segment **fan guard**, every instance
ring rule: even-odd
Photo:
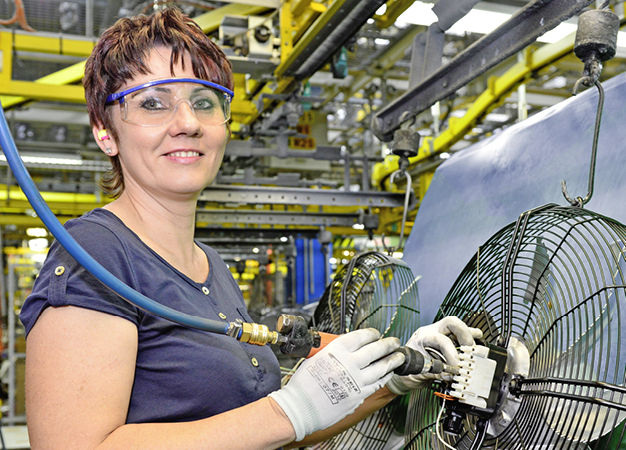
[[[533,450],[546,449],[608,449],[626,441],[623,423],[626,418],[626,338],[622,328],[626,323],[626,226],[614,220],[581,208],[548,205],[522,214],[516,222],[502,229],[481,246],[457,279],[440,307],[436,320],[452,314],[461,318],[470,326],[482,329],[485,341],[508,349],[506,375],[502,383],[498,408],[486,424],[468,414],[463,422],[463,432],[458,435],[443,433],[440,440],[436,432],[437,417],[442,407],[442,400],[432,394],[443,386],[435,383],[412,394],[407,419],[406,448],[415,450],[454,448],[459,450],[480,448]],[[514,396],[508,391],[516,385],[519,392]]]
[[[414,277],[409,267],[404,262],[375,251],[370,251],[356,255],[350,262],[339,269],[333,280],[327,287],[315,311],[313,319],[314,324],[319,331],[338,334],[363,328],[377,328],[383,336],[396,336],[403,342],[407,341],[419,324],[419,302],[417,286],[418,278]],[[317,449],[364,449],[373,450],[385,448],[394,432],[402,439],[408,402],[408,395],[396,399],[387,406],[351,428],[316,446]]]

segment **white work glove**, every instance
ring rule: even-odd
[[[286,385],[281,389],[269,394],[283,410],[290,420],[294,428],[297,441],[314,432],[331,426],[352,412],[369,396],[383,386],[391,377],[391,371],[404,362],[404,355],[394,352],[400,345],[398,338],[388,338],[380,339],[380,333],[375,329],[370,328],[353,331],[337,338],[311,358],[304,361]]]
[[[448,316],[433,324],[417,329],[405,345],[430,356],[434,353],[427,351],[430,349],[434,350],[444,358],[444,362],[451,366],[458,366],[460,362],[454,342],[448,336],[453,335],[459,345],[474,345],[474,339],[482,338],[482,330],[469,327],[461,320],[453,316]],[[434,374],[428,373],[426,374],[399,376],[395,374],[387,384],[387,388],[392,392],[399,395],[403,395],[422,386],[426,382],[444,378],[443,374]]]

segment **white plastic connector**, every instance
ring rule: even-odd
[[[451,386],[453,390],[449,394],[457,398],[460,402],[482,408],[486,407],[496,367],[496,361],[488,358],[489,349],[484,346],[475,345],[473,346],[461,346],[459,354],[460,363],[459,366],[459,374],[453,377],[454,382]]]

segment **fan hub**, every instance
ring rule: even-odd
[[[501,391],[499,403],[494,413],[487,423],[487,433],[494,437],[500,435],[513,421],[521,404],[521,398],[514,396],[510,391],[510,385],[512,380],[518,377],[527,377],[529,373],[530,363],[530,354],[525,344],[520,340],[511,336],[507,350],[507,361],[505,369],[505,373],[501,385]]]

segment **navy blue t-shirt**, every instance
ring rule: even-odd
[[[135,324],[138,330],[138,350],[135,375],[126,423],[191,421],[212,416],[252,402],[280,388],[280,371],[277,359],[270,348],[241,343],[228,336],[186,328],[145,312],[131,305],[104,286],[81,266],[55,241],[34,285],[32,293],[25,301],[20,316],[28,334],[45,307],[72,305],[103,312],[124,318]],[[198,243],[207,255],[210,271],[205,283],[195,282],[177,270],[146,245],[112,213],[103,209],[95,209],[80,218],[68,221],[65,227],[87,252],[113,274],[131,287],[154,300],[182,312],[224,322],[237,320],[250,321],[240,290],[225,264],[211,247]]]

